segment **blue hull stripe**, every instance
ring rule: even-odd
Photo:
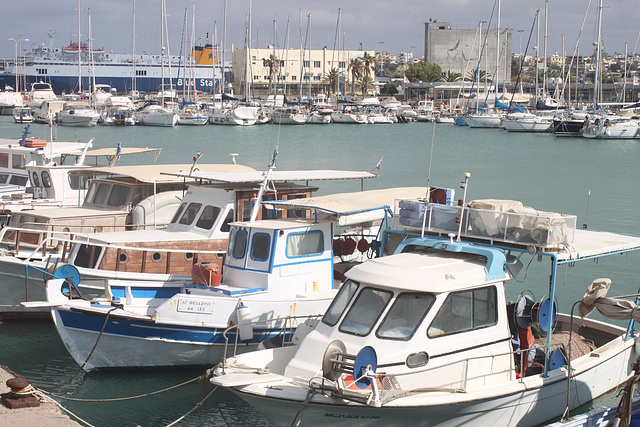
[[[147,322],[111,315],[103,333],[142,339],[159,339],[171,341],[186,342],[197,344],[225,344],[223,333],[226,328],[211,328],[194,326],[182,326],[160,325],[151,321]],[[98,313],[92,313],[62,310],[57,310],[64,327],[89,332],[100,333],[104,324],[106,315]],[[252,340],[242,342],[256,344],[269,337],[278,335],[284,330],[280,328],[274,329],[254,328],[254,336]],[[235,333],[229,332],[227,336],[231,344],[235,341]],[[290,338],[294,331],[291,327],[286,332],[286,339]]]

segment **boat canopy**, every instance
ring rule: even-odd
[[[170,182],[181,182],[185,180],[192,181],[198,177],[190,176],[186,171],[181,175],[184,170],[188,171],[192,168],[193,164],[151,164],[153,165],[120,166],[90,167],[70,172],[72,175],[100,175],[106,177],[129,177],[134,178],[138,181],[147,183]],[[230,164],[198,164],[198,169],[202,171],[208,171],[212,173],[224,174],[229,173],[240,173],[253,171],[253,169],[247,166]],[[175,174],[166,173],[167,170],[176,170]]]
[[[297,171],[271,171],[270,181],[278,182],[291,181],[311,181],[365,179],[376,178],[379,176],[371,172],[353,171],[326,170],[301,170]],[[192,171],[166,172],[162,174],[177,176],[183,178],[191,178],[223,183],[233,184],[248,183],[258,183],[264,181],[266,172],[252,170],[240,172],[210,172],[203,170],[199,164],[197,170]]]

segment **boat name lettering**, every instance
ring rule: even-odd
[[[186,299],[178,299],[177,312],[184,312],[207,313],[212,313],[214,306],[214,301],[202,301]]]
[[[323,417],[334,418],[357,419],[381,419],[381,417],[379,416],[368,416],[364,415],[348,414],[343,414],[325,413]]]

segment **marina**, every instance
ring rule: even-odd
[[[159,147],[163,150],[156,163],[188,163],[198,150],[210,162],[230,162],[229,153],[238,153],[238,162],[260,170],[264,169],[279,137],[279,169],[325,169],[329,160],[332,168],[347,170],[372,170],[381,157],[380,177],[364,184],[364,190],[402,186],[426,185],[429,178],[438,185],[457,188],[462,172],[472,172],[469,189],[474,198],[500,197],[521,200],[528,205],[577,215],[577,225],[587,224],[588,228],[633,234],[640,227],[635,213],[640,207],[634,192],[638,176],[635,164],[640,148],[634,140],[591,140],[584,138],[561,138],[548,134],[512,133],[497,129],[475,129],[444,124],[414,122],[389,126],[352,126],[337,124],[329,126],[177,127],[172,129],[132,127],[55,128],[58,140],[88,140],[94,136],[93,148],[111,148],[119,141],[124,146]],[[65,349],[52,323],[9,323],[0,324],[2,363],[41,386],[53,386],[77,374],[78,366]],[[94,425],[163,425],[171,423],[189,411],[212,390],[203,378],[202,383],[193,382],[172,391],[131,401],[101,402],[61,401],[65,406]],[[155,392],[199,377],[204,373],[202,369],[81,373],[52,393],[82,399],[118,398]],[[634,294],[637,289],[637,255],[629,254],[570,269],[569,277],[558,289],[558,302],[565,306],[576,301],[590,282],[601,275],[602,267],[615,272],[615,294]],[[266,420],[237,397],[223,390],[217,390],[215,396],[229,425],[269,425]],[[225,424],[214,401],[209,397],[206,406],[192,414],[185,422],[219,426]],[[527,274],[538,279],[539,286],[530,288],[537,298],[545,294],[547,270],[534,261]],[[18,137],[23,129],[9,117],[0,117],[0,131],[8,138]],[[360,190],[360,183],[329,183],[318,192],[324,194]],[[32,125],[32,135],[48,135],[48,126]],[[614,402],[611,396],[597,400],[582,410]],[[507,300],[516,301],[519,290],[506,288]],[[429,159],[433,141],[433,159],[429,176]],[[123,166],[132,161],[124,156],[118,164]]]

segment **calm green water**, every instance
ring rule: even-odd
[[[371,170],[384,155],[379,179],[365,181],[365,190],[397,186],[425,186],[429,176],[430,153],[433,141],[430,181],[432,185],[458,188],[464,172],[471,172],[468,200],[483,198],[515,199],[538,209],[577,215],[579,225],[587,221],[589,228],[633,234],[640,234],[640,195],[639,184],[640,141],[597,141],[580,138],[559,138],[551,135],[513,134],[505,131],[462,128],[454,126],[413,123],[390,125],[332,125],[228,127],[213,126],[164,128],[142,127],[57,128],[57,139],[86,141],[95,136],[94,148],[122,146],[162,147],[159,163],[190,163],[197,150],[205,153],[200,163],[226,163],[230,161],[229,153],[239,153],[238,162],[259,169],[265,169],[278,140],[278,169],[328,169]],[[77,371],[77,365],[67,353],[50,323],[0,324],[0,362],[42,386],[51,386],[66,380]],[[194,407],[210,390],[206,384],[192,383],[169,392],[135,400],[105,403],[65,402],[66,407],[96,426],[156,426],[168,424]],[[148,393],[200,376],[200,370],[184,371],[80,374],[70,382],[54,390],[56,394],[82,399],[116,398]],[[561,307],[568,307],[579,298],[592,280],[599,277],[613,278],[612,295],[634,293],[640,284],[640,256],[633,254],[592,262],[583,262],[560,273],[558,296]],[[218,410],[218,404],[230,425],[269,425],[256,412],[228,392],[216,391],[217,403],[213,398],[179,425],[226,425]],[[508,297],[514,300],[522,290],[531,290],[538,300],[546,294],[548,267],[534,260],[527,269],[525,283],[511,282]],[[0,117],[0,137],[20,137],[23,126],[13,124],[11,117]],[[359,191],[360,182],[320,184],[319,194],[341,191]],[[48,126],[32,125],[32,134],[43,138],[49,134]],[[131,160],[123,156],[121,164],[131,164]],[[594,403],[609,402],[614,398],[609,397]],[[523,281],[524,269],[517,280]]]

